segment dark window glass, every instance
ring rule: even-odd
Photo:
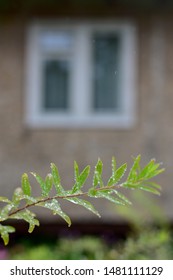
[[[94,69],[93,86],[94,90],[93,97],[93,106],[95,111],[99,110],[101,111],[105,110],[106,111],[116,111],[119,107],[119,98],[118,94],[119,90],[118,88],[119,72],[119,37],[115,34],[95,34],[93,41],[93,54],[94,66],[93,64]]]
[[[64,110],[68,108],[68,98],[69,78],[69,61],[61,60],[49,60],[44,62],[44,108],[47,109],[60,109]]]

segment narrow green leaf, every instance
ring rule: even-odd
[[[123,205],[125,205],[125,202],[121,200],[118,200],[120,199],[113,197],[115,196],[110,195],[109,192],[105,191],[98,191],[97,194],[98,195],[94,197],[104,198],[116,204]]]
[[[90,171],[90,166],[86,166],[83,171],[79,174],[78,175],[76,178],[77,181],[76,182],[72,189],[72,193],[75,193],[80,191],[87,179],[89,175]]]
[[[44,193],[41,195],[45,196],[48,196],[50,191],[51,191],[53,184],[53,179],[52,174],[49,173],[46,177],[45,182],[45,186]]]
[[[155,175],[153,176],[155,176],[165,171],[165,168],[160,168],[161,163],[156,163],[158,164],[154,164],[153,166],[150,170],[151,173],[155,171],[156,172],[158,173]]]
[[[150,161],[141,171],[139,177],[139,179],[147,179],[147,177],[150,173],[150,171],[154,168],[155,162],[155,160],[154,159],[150,160]]]
[[[158,195],[160,195],[160,192],[154,188],[150,187],[151,186],[142,185],[138,187],[140,188],[139,189],[152,193]]]
[[[114,177],[111,176],[108,181],[107,184],[107,186],[113,186],[114,184]]]
[[[112,186],[118,183],[121,179],[125,173],[125,172],[127,168],[127,164],[126,163],[124,164],[118,168],[110,178],[107,184],[107,186]]]
[[[155,160],[153,160],[153,164],[150,168],[150,172],[154,171],[160,167],[160,163],[155,163]]]
[[[156,164],[154,159],[152,159],[140,172],[140,164],[139,166],[140,160],[140,154],[134,161],[134,163],[129,174],[129,175],[127,179],[128,186],[131,187],[130,185],[132,182],[132,184],[136,182],[139,186],[142,180],[143,182],[151,178],[156,176],[164,171],[164,169],[158,169],[160,165],[161,164]]]
[[[65,199],[75,204],[80,205],[84,207],[88,210],[95,214],[99,217],[100,217],[100,214],[98,212],[91,203],[85,200],[75,197],[73,198],[67,198]]]
[[[45,183],[43,179],[42,179],[40,175],[34,172],[31,172],[31,173],[35,178],[41,188],[42,192],[45,188]]]
[[[36,203],[34,204],[38,203],[38,199],[30,196],[24,195],[23,194],[22,199],[26,199],[27,200],[27,204],[31,204]]]
[[[137,175],[140,170],[140,165],[141,155],[138,155],[134,160],[134,162],[132,168],[131,168],[128,176],[127,181],[136,181],[137,179]]]
[[[165,169],[164,168],[162,169],[151,171],[149,171],[145,178],[146,179],[148,180],[152,178],[157,176],[163,172],[164,172]]]
[[[31,187],[29,181],[28,175],[25,173],[22,175],[21,181],[23,193],[26,195],[31,196]]]
[[[60,205],[56,199],[54,199],[50,202],[46,202],[41,204],[41,206],[42,206],[50,210],[52,210],[54,215],[56,214],[60,216],[67,222],[68,226],[71,226],[71,221],[68,215],[62,211],[61,207],[60,206]]]
[[[16,208],[19,205],[20,201],[25,199],[27,202],[27,204],[37,203],[38,201],[37,199],[31,196],[25,195],[24,194],[22,189],[20,188],[16,188],[18,189],[15,189],[12,200],[12,202]]]
[[[155,188],[161,190],[161,186],[158,184],[154,182],[148,182],[148,183],[150,186]]]
[[[42,191],[41,195],[45,197],[48,196],[51,189],[53,185],[53,181],[52,174],[48,174],[46,177],[45,182],[41,177],[41,176],[33,172],[31,174],[35,177],[37,181],[40,186]]]
[[[9,233],[11,233],[15,232],[15,228],[11,226],[4,226],[0,224],[0,233],[1,237],[3,240],[5,245],[7,245],[9,242]]]
[[[18,206],[23,197],[23,192],[22,188],[16,188],[13,194],[12,201],[16,207],[17,206]]]
[[[95,167],[93,179],[93,186],[94,188],[98,186],[102,187],[104,185],[102,179],[103,164],[101,160],[99,158]]]
[[[29,224],[29,227],[28,232],[31,233],[32,233],[33,229],[34,231],[35,226],[39,226],[39,222],[36,218],[35,220],[35,214],[27,209],[24,209],[26,210],[17,213],[11,216],[12,219],[16,219],[20,220],[21,219],[25,221]]]
[[[142,170],[138,177],[139,177],[140,180],[144,179],[147,180],[156,176],[163,172],[165,170],[164,168],[160,169],[159,170],[160,164],[161,163],[155,163],[155,159],[152,159]]]
[[[107,183],[107,186],[111,186],[114,185],[114,178],[116,170],[116,161],[115,157],[112,157],[112,163],[111,161],[112,167],[112,174]]]
[[[116,161],[115,157],[112,157],[112,175],[113,177],[116,171]]]
[[[0,201],[3,202],[7,203],[11,203],[11,201],[6,197],[0,196]]]
[[[8,219],[8,215],[10,211],[14,209],[14,207],[15,207],[13,203],[9,203],[11,204],[8,204],[1,209],[0,216],[0,220],[2,221]]]
[[[9,241],[9,234],[6,230],[2,230],[0,233],[1,235],[2,240],[3,239],[5,245],[8,245]]]
[[[138,188],[140,184],[138,181],[138,183],[134,182],[136,183],[130,182],[124,182],[123,184],[122,182],[122,187],[134,190],[137,189],[138,189]]]
[[[74,161],[74,173],[75,181],[77,181],[79,176],[79,169],[78,165],[76,161]]]
[[[131,202],[126,196],[114,189],[113,188],[113,193],[114,191],[116,195],[126,203],[130,205],[133,204]]]
[[[38,220],[36,219],[32,219],[31,221],[30,219],[28,232],[31,233],[32,233],[35,228],[35,226],[39,226],[40,225]]]
[[[54,163],[51,163],[51,168],[53,179],[53,181],[57,194],[60,194],[64,192],[64,190],[61,184],[61,181],[60,176],[58,170],[58,169]]]

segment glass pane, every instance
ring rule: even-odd
[[[118,75],[119,71],[118,66],[119,65],[118,61],[119,57],[118,50],[119,52],[119,37],[115,34],[96,34],[93,41],[94,43],[94,53],[93,51],[94,59],[94,110],[105,110],[110,111],[118,109],[119,106],[118,101]]]
[[[69,61],[61,60],[50,60],[44,62],[44,108],[47,109],[63,109],[63,110],[68,108],[68,95],[69,75]]]
[[[39,39],[39,42],[41,46],[41,49],[45,51],[49,51],[57,52],[62,51],[60,52],[70,51],[73,47],[74,39],[73,35],[69,32],[59,31],[60,32],[54,31],[48,31],[42,33]]]

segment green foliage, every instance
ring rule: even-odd
[[[151,228],[147,227],[142,231],[141,231],[139,235],[135,236],[128,237],[125,243],[120,245],[119,248],[116,248],[117,252],[117,255],[120,260],[158,260],[172,260],[173,254],[171,238],[171,231],[170,233],[167,229],[161,228],[163,229],[157,229],[150,227]]]
[[[112,174],[105,185],[102,178],[103,164],[99,158],[97,161],[93,175],[92,186],[87,192],[83,192],[82,189],[90,173],[90,166],[86,166],[81,173],[80,171],[77,162],[74,162],[74,172],[75,182],[70,190],[66,190],[62,185],[61,180],[57,166],[53,163],[50,164],[51,173],[49,173],[44,180],[41,176],[33,172],[31,173],[35,178],[41,189],[41,195],[37,197],[32,196],[32,188],[29,181],[28,175],[24,173],[21,179],[21,187],[15,190],[11,201],[6,197],[0,197],[0,202],[6,205],[0,209],[0,222],[3,222],[9,219],[21,219],[26,221],[29,225],[29,233],[34,230],[35,226],[39,226],[39,221],[35,218],[35,213],[27,209],[32,206],[43,207],[49,210],[51,210],[54,215],[58,215],[67,222],[68,226],[70,226],[71,222],[70,218],[61,208],[59,201],[63,199],[75,204],[82,206],[98,216],[100,216],[98,212],[88,200],[80,198],[84,196],[90,198],[100,198],[108,200],[113,203],[123,205],[132,203],[118,190],[122,188],[135,189],[139,189],[154,193],[155,194],[160,194],[160,186],[154,182],[149,180],[164,171],[164,169],[160,168],[160,164],[155,162],[155,160],[151,160],[147,165],[142,168],[140,166],[140,155],[135,158],[131,169],[124,182],[120,182],[122,179],[127,169],[127,163],[123,164],[118,168],[114,156],[112,159]],[[9,233],[14,232],[15,229],[9,226],[4,226],[0,224],[0,233],[6,245],[9,240]],[[49,194],[52,190],[56,191],[54,195]]]
[[[24,241],[19,244],[15,244],[14,246],[10,248],[9,253],[9,258],[15,260],[87,260],[96,260],[107,259],[109,250],[109,248],[105,242],[101,238],[87,235],[79,238],[73,238],[61,237],[57,240],[53,240],[55,241],[51,243],[32,244],[34,243]]]
[[[107,242],[103,238],[90,235],[83,236],[76,238],[61,237],[57,240],[48,241],[48,243],[34,243],[26,241],[26,238],[23,242],[17,243],[8,250],[9,254],[8,258],[14,260],[173,260],[173,246],[171,238],[171,232],[163,228],[159,229],[152,227],[141,231],[139,235],[131,235],[124,240],[114,241],[112,239]]]

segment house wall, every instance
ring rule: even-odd
[[[15,188],[20,185],[20,176],[25,172],[35,171],[44,177],[49,172],[50,162],[54,162],[59,168],[64,186],[71,187],[73,183],[73,163],[76,159],[81,169],[89,163],[93,168],[99,156],[103,161],[104,165],[104,177],[108,178],[111,172],[111,157],[115,156],[119,164],[126,162],[132,165],[132,157],[141,154],[143,165],[153,157],[159,162],[162,161],[167,171],[156,180],[163,186],[162,196],[155,199],[169,217],[173,220],[172,203],[173,192],[172,185],[172,175],[173,159],[171,149],[173,145],[173,132],[172,128],[173,112],[172,108],[173,102],[172,88],[173,74],[173,57],[172,53],[173,37],[168,27],[173,24],[172,20],[153,17],[148,18],[135,16],[134,20],[137,27],[138,50],[136,54],[138,67],[136,105],[137,103],[136,125],[131,129],[33,129],[26,127],[24,121],[25,75],[25,55],[26,31],[30,20],[13,19],[0,22],[0,132],[0,191],[2,196],[10,196]],[[67,203],[63,206],[74,220],[83,222],[88,220],[100,222],[100,220],[82,208]],[[117,215],[116,210],[108,203],[95,200],[94,205],[101,213],[103,221],[116,221],[122,218]],[[39,211],[39,216],[48,221],[57,219],[47,212]],[[31,180],[35,194],[38,194],[38,188],[31,176]],[[88,185],[92,182],[90,178]]]

